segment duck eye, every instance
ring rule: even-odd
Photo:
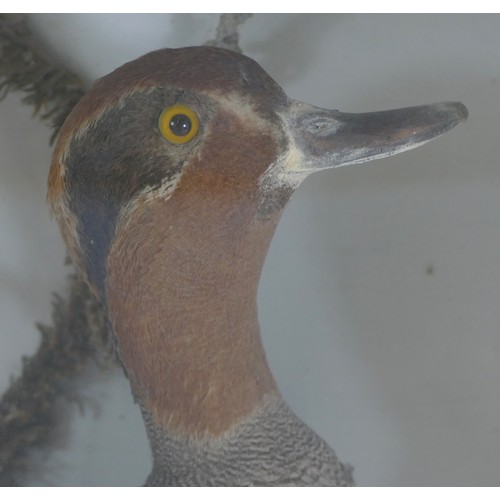
[[[183,144],[188,142],[198,133],[199,127],[199,119],[196,113],[190,108],[182,104],[178,104],[165,109],[161,114],[159,118],[159,130],[163,137],[173,144]]]

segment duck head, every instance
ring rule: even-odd
[[[266,397],[279,394],[261,347],[256,304],[257,287],[265,256],[280,214],[293,192],[309,174],[321,170],[378,159],[412,149],[437,137],[467,118],[467,110],[461,103],[442,103],[374,113],[352,114],[314,107],[291,99],[255,61],[242,55],[210,46],[158,50],[128,63],[98,81],[73,110],[60,130],[50,171],[48,198],[73,260],[106,308],[119,350],[135,394],[145,412],[167,432],[193,436],[219,436],[253,412]]]

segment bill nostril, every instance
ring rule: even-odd
[[[339,128],[339,122],[334,119],[330,117],[318,117],[309,121],[306,125],[306,129],[313,134],[320,137],[328,136],[334,134]]]

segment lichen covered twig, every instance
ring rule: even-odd
[[[0,486],[18,484],[20,474],[25,470],[28,462],[27,452],[35,446],[39,447],[48,444],[57,427],[58,416],[55,410],[57,401],[62,397],[73,399],[70,382],[83,372],[89,360],[93,360],[105,368],[115,363],[115,356],[109,341],[106,322],[101,308],[90,295],[87,285],[75,274],[69,277],[70,294],[67,300],[54,296],[52,317],[54,326],[37,325],[41,333],[41,344],[35,356],[23,358],[23,367],[21,376],[15,380],[0,401]]]
[[[56,133],[69,112],[84,93],[81,81],[77,76],[61,66],[57,65],[41,52],[32,41],[25,17],[21,16],[2,14],[0,18],[0,102],[11,91],[21,91],[25,94],[23,102],[33,107],[35,113],[55,127],[55,131],[51,138],[52,143]]]
[[[58,422],[56,404],[61,397],[67,396],[68,381],[75,380],[89,360],[107,360],[114,363],[108,343],[107,327],[103,308],[92,295],[81,277],[74,275],[69,280],[69,296],[67,300],[56,297],[53,304],[53,327],[37,325],[41,333],[41,344],[34,356],[23,358],[23,368],[20,377],[14,380],[0,401],[0,485],[13,485],[19,482],[20,473],[28,467],[28,450],[49,444]],[[69,112],[84,93],[78,77],[52,62],[37,50],[31,38],[25,18],[21,16],[0,15],[0,101],[11,91],[24,91],[23,102],[34,107],[34,113],[54,127],[52,140]]]
[[[49,446],[59,421],[56,403],[65,397],[70,398],[71,381],[76,379],[91,360],[105,367],[116,364],[116,357],[110,345],[105,312],[79,275],[70,275],[69,280],[69,294],[66,300],[56,296],[53,303],[53,326],[37,325],[41,333],[41,345],[33,356],[24,358],[22,373],[11,385],[0,400],[0,486],[15,485],[23,482],[22,473],[30,469],[29,452],[35,448]],[[68,114],[84,93],[81,81],[75,74],[56,64],[39,50],[37,44],[31,37],[25,17],[1,14],[0,19],[0,102],[11,90],[24,92],[23,102],[32,106],[34,113],[54,127],[51,143]],[[215,38],[209,44],[241,52],[238,43],[238,27],[251,15],[247,14],[222,14]]]

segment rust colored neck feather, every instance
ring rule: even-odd
[[[251,412],[267,394],[277,392],[276,384],[268,367],[261,342],[257,314],[257,288],[264,260],[279,217],[264,221],[256,219],[255,186],[249,185],[242,202],[242,187],[236,197],[233,187],[225,185],[226,179],[208,178],[211,172],[185,173],[173,196],[167,201],[157,199],[134,211],[123,229],[119,227],[108,257],[107,297],[109,313],[118,341],[120,354],[129,376],[135,395],[166,431],[194,436],[218,436]],[[211,192],[202,191],[210,183]]]

